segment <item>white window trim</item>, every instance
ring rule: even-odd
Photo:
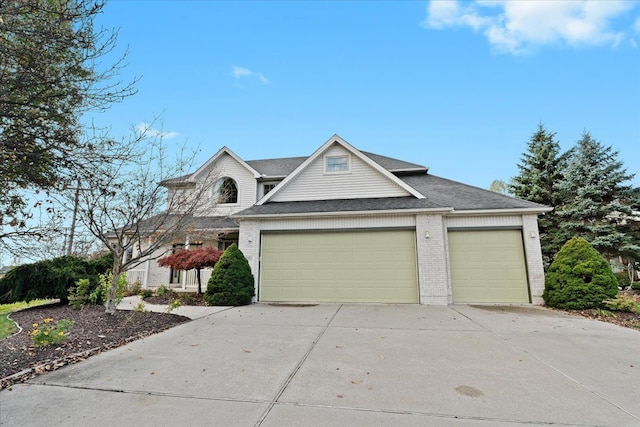
[[[240,204],[240,188],[238,184],[237,180],[229,176],[224,176],[215,182],[212,190],[214,201],[218,206],[234,206]],[[223,203],[219,201],[220,197],[220,191],[225,179],[232,179],[236,188],[237,196],[236,202]]]
[[[325,155],[323,158],[323,168],[324,174],[346,174],[351,173],[351,154],[342,154],[340,155]],[[329,159],[336,159],[340,158],[347,158],[347,170],[340,170],[330,171],[326,168],[328,168],[328,163]]]

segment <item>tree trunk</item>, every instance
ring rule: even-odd
[[[118,284],[121,273],[118,265],[117,269],[115,265],[114,266],[111,282],[109,285],[108,291],[108,295],[106,305],[106,313],[110,314],[114,314],[118,303],[117,298]]]
[[[201,269],[196,269],[197,273],[195,274],[197,275],[198,289],[197,291],[198,295],[201,295],[202,292],[201,287]]]

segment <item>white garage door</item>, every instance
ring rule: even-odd
[[[264,233],[261,240],[261,265],[259,297],[261,301],[280,302],[371,302],[394,303],[418,303],[415,230],[386,230],[382,231],[357,231]]]
[[[453,303],[529,303],[528,285],[522,234],[520,230],[495,230],[477,231],[449,231],[448,235],[453,298]]]

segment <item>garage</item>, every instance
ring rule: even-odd
[[[266,302],[307,302],[418,303],[418,290],[415,230],[378,230],[356,231],[344,231],[300,232],[263,232],[261,239],[259,300]]]
[[[452,290],[454,303],[530,303],[524,250],[521,230],[450,230],[448,234],[449,252]]]

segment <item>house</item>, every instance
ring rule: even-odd
[[[428,167],[359,150],[335,134],[310,156],[244,161],[225,146],[193,174],[164,182],[169,191],[180,191],[186,182],[194,182],[214,170],[218,178],[211,191],[211,198],[203,201],[191,224],[192,236],[186,236],[184,242],[175,242],[174,248],[210,245],[223,249],[235,241],[248,260],[255,278],[256,300],[260,302],[341,302],[446,304],[457,303],[542,303],[544,276],[536,216],[552,210],[545,206],[459,183],[429,174]],[[139,268],[128,272],[128,278],[152,287],[162,284],[185,288],[195,287],[195,281],[186,273],[159,267],[155,261],[148,261]]]

